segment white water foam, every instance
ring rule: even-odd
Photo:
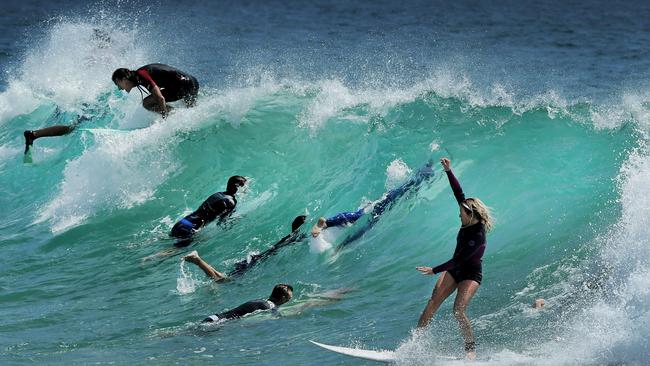
[[[412,170],[408,166],[401,158],[399,158],[392,161],[386,169],[386,179],[385,186],[386,190],[397,188],[401,184],[412,174]]]
[[[179,275],[177,278],[177,282],[176,291],[181,295],[193,293],[201,282],[193,276],[192,272],[185,268],[185,260],[181,260],[179,267]]]

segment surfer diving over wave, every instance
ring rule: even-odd
[[[218,271],[200,257],[197,251],[192,252],[181,259],[194,264],[204,271],[206,275],[212,278],[216,281],[222,281],[237,275],[241,275],[246,271],[251,268],[262,260],[274,254],[283,247],[300,242],[306,237],[297,230],[305,223],[306,216],[302,215],[296,217],[292,223],[292,232],[263,252],[250,256],[250,258],[237,262],[234,269],[227,274],[227,275]]]
[[[190,107],[195,105],[199,88],[199,84],[196,78],[180,70],[164,64],[155,63],[143,66],[136,70],[131,70],[124,68],[120,68],[114,71],[112,79],[115,84],[119,89],[129,92],[136,86],[143,97],[143,107],[150,111],[160,113],[164,118],[172,108],[166,103],[182,100]],[[149,95],[144,98],[143,90],[143,86]]]
[[[434,267],[416,267],[416,269],[426,275],[442,273],[436,283],[432,294],[418,322],[417,328],[425,328],[430,322],[432,317],[445,299],[455,290],[457,291],[453,309],[454,315],[459,323],[461,332],[464,338],[467,358],[472,360],[476,358],[475,341],[472,331],[470,322],[465,312],[470,301],[480,286],[482,278],[482,259],[486,246],[486,233],[492,229],[493,223],[489,208],[478,198],[466,198],[458,181],[451,170],[451,160],[442,157],[441,163],[446,173],[460,210],[461,227],[457,236],[457,243],[453,257],[449,261]]]
[[[328,228],[346,226],[352,225],[363,216],[368,213],[372,213],[372,216],[366,225],[352,235],[343,240],[339,246],[341,248],[359,238],[377,222],[381,214],[396,200],[402,196],[411,189],[416,188],[426,179],[432,176],[433,172],[432,168],[433,162],[430,160],[416,172],[414,176],[405,183],[397,188],[388,191],[380,200],[371,203],[362,208],[352,212],[343,212],[335,215],[329,218],[320,217],[315,225],[311,228],[311,234],[313,238],[318,238],[322,231]]]

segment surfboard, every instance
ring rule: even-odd
[[[109,128],[81,128],[78,130],[89,132],[93,134],[122,134],[127,133],[132,131],[130,130],[111,129]]]
[[[310,340],[311,343],[320,347],[327,350],[344,355],[351,357],[375,361],[387,363],[391,363],[396,362],[396,356],[394,351],[386,350],[382,350],[378,351],[374,350],[368,350],[357,348],[351,348],[345,347],[335,346],[324,344]]]

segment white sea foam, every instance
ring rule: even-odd
[[[412,172],[412,171],[408,166],[403,160],[398,158],[392,161],[386,169],[386,179],[385,186],[386,190],[393,189],[397,187],[407,179]]]
[[[192,272],[185,268],[185,261],[181,259],[179,267],[179,275],[177,278],[177,283],[176,290],[179,294],[183,295],[193,293],[201,282],[193,276]]]

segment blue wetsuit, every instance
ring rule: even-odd
[[[421,183],[433,175],[433,161],[429,160],[426,164],[419,169],[411,179],[400,186],[394,189],[388,191],[383,199],[375,204],[371,212],[373,217],[362,227],[357,231],[343,240],[338,246],[339,249],[363,236],[379,219],[379,218],[392,203],[412,189],[418,188]],[[340,226],[353,223],[365,214],[364,208],[357,211],[340,213],[326,220],[327,227]]]

